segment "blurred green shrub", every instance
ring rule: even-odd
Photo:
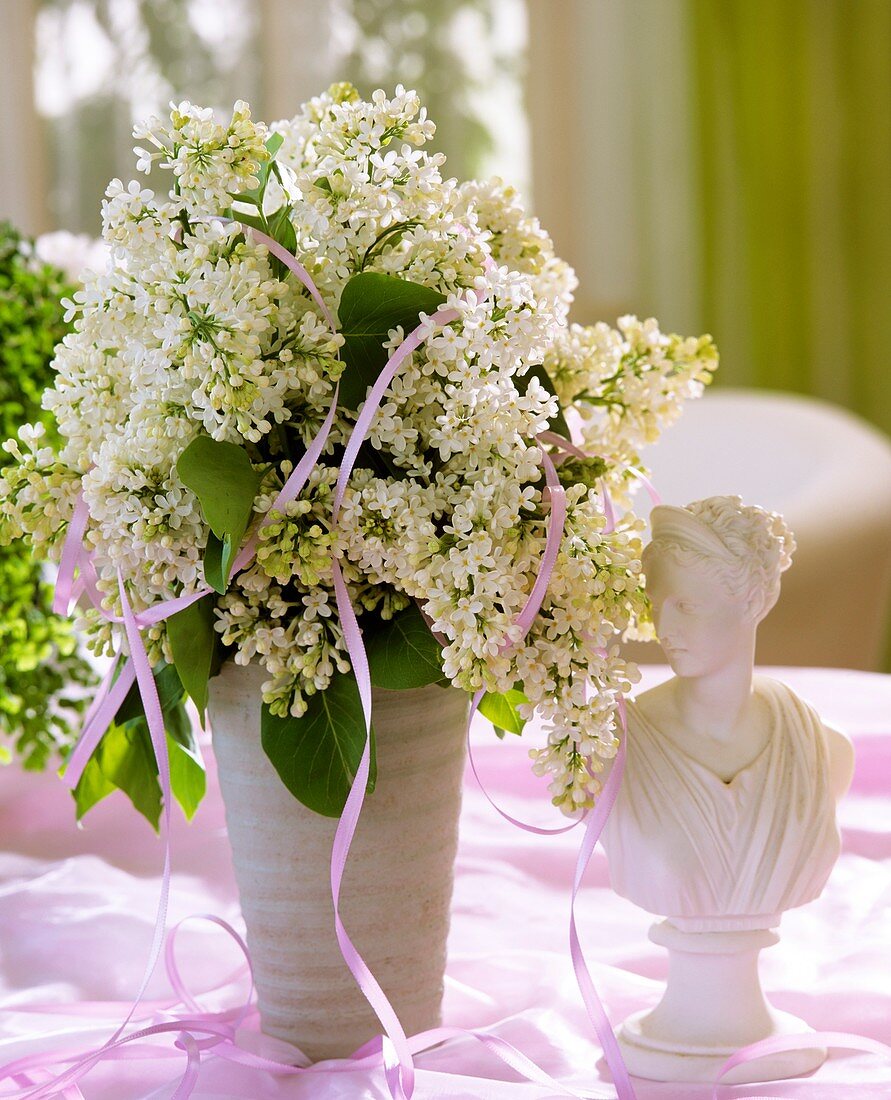
[[[17,542],[0,549],[0,757],[5,763],[17,755],[26,769],[41,769],[73,740],[78,718],[87,701],[84,687],[94,681],[93,671],[78,651],[77,641],[69,623],[52,613],[52,587],[46,578],[46,567],[34,559],[29,547]],[[22,237],[9,223],[0,223],[0,440],[15,436],[22,424],[44,422],[51,442],[55,438],[53,419],[41,409],[41,394],[51,384],[53,349],[68,330],[60,300],[75,290],[61,271],[37,259],[32,241]],[[10,456],[0,450],[0,468]]]

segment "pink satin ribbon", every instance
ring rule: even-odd
[[[712,1100],[718,1100],[721,1078],[737,1066],[774,1054],[799,1050],[831,1048],[854,1050],[878,1055],[891,1060],[891,1047],[877,1040],[842,1032],[821,1032],[817,1031],[790,1035],[776,1036],[751,1044],[736,1051],[720,1068],[717,1081],[713,1087]],[[743,1097],[738,1100],[788,1100],[780,1097]]]
[[[54,593],[53,612],[66,617],[70,615],[76,598],[75,587],[75,573],[81,557],[89,515],[81,492],[69,525],[61,556],[58,577]]]

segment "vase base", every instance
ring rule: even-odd
[[[640,1078],[661,1081],[714,1083],[721,1067],[738,1048],[733,1046],[698,1047],[661,1040],[645,1033],[645,1022],[650,1013],[648,1009],[628,1017],[617,1031],[617,1039],[629,1073]],[[720,1079],[724,1084],[741,1084],[786,1079],[805,1075],[815,1070],[825,1061],[828,1051],[823,1048],[809,1048],[773,1054],[735,1067]],[[788,1013],[771,1010],[774,1026],[770,1033],[760,1038],[797,1035],[812,1031],[803,1021]]]
[[[372,1014],[366,1014],[366,1019],[327,1018],[323,1024],[306,1020],[298,1031],[293,1020],[278,1026],[261,1015],[261,1027],[263,1036],[291,1050],[294,1054],[282,1059],[296,1065],[302,1064],[299,1053],[311,1064],[348,1059],[382,1034],[382,1023]],[[412,1035],[439,1028],[442,1023],[441,1011],[438,1003],[421,1013],[411,1011],[400,1013],[398,1017],[407,1035]]]

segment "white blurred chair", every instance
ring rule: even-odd
[[[799,543],[791,568],[783,577],[780,601],[758,630],[758,663],[880,669],[887,654],[889,598],[891,594],[891,439],[849,412],[820,400],[777,392],[718,389],[687,406],[680,420],[642,457],[652,470],[652,480],[665,503],[682,505],[710,495],[738,493],[744,501],[782,513]],[[664,660],[656,644],[634,644],[626,647],[631,658],[645,664]],[[652,505],[643,491],[636,498],[636,509],[646,517]]]

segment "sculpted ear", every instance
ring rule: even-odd
[[[752,584],[744,595],[746,613],[756,624],[760,623],[769,613],[775,605],[779,596],[780,588],[778,581],[772,590],[766,590],[761,584]]]
[[[767,612],[764,605],[763,592],[760,591],[757,586],[752,585],[744,595],[745,618],[758,624],[764,618]]]

